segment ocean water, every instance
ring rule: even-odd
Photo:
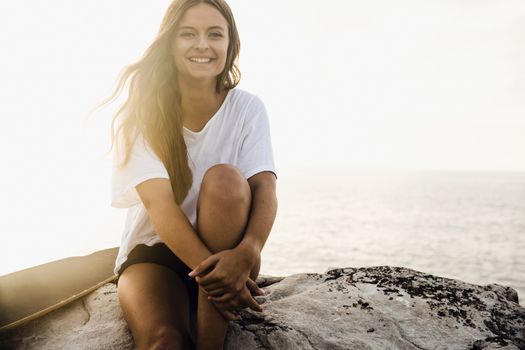
[[[358,267],[384,265],[401,266],[436,275],[481,285],[496,283],[514,288],[520,296],[520,305],[525,299],[525,173],[383,171],[327,170],[309,170],[281,171],[277,180],[279,205],[278,214],[271,234],[263,250],[261,273],[281,276],[295,273],[310,272],[322,273],[330,267]]]
[[[458,279],[480,285],[495,283],[511,287],[518,291],[523,306],[525,298],[525,173],[442,172],[329,170],[325,169],[278,170],[277,188],[279,203],[278,213],[271,233],[262,252],[261,274],[284,276],[296,273],[314,272],[322,273],[331,267],[359,267],[385,265],[406,267],[443,277]],[[125,217],[125,210],[110,208],[109,203],[103,202],[108,208],[99,208],[100,214],[90,207],[85,210],[60,208],[60,212],[66,213],[58,226],[37,220],[23,228],[28,233],[12,235],[0,245],[0,275],[65,257],[89,254],[94,251],[119,245]],[[78,227],[78,221],[87,214],[98,219]],[[49,217],[56,217],[57,207],[53,205]],[[9,233],[17,227],[3,228]]]

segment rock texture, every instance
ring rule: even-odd
[[[297,274],[286,277],[259,276],[257,283],[269,294],[255,298],[263,305],[264,311],[259,313],[246,309],[241,312],[243,319],[237,322],[231,322],[225,348],[232,349],[504,349],[525,349],[525,309],[519,305],[517,293],[513,289],[495,284],[479,286],[399,267],[379,266],[379,267],[332,269],[323,274]],[[84,298],[31,323],[0,335],[0,349],[135,349],[131,334],[123,318],[114,283],[109,283]]]

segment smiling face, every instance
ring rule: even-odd
[[[199,4],[188,9],[184,14],[175,31],[173,43],[173,54],[179,77],[179,79],[183,79],[205,81],[215,84],[217,77],[224,69],[226,61],[229,42],[228,31],[228,23],[221,13],[213,6],[206,4]]]

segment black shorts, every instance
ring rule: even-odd
[[[192,270],[186,265],[163,243],[157,243],[150,247],[144,244],[139,244],[133,248],[129,254],[127,259],[119,269],[116,283],[118,284],[118,279],[123,271],[130,265],[138,263],[156,263],[170,268],[178,274],[186,286],[190,302],[190,314],[196,312],[198,299],[198,285],[194,279],[187,274]]]

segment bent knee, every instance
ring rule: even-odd
[[[201,185],[201,189],[207,197],[211,197],[216,199],[225,200],[231,200],[237,202],[240,200],[249,200],[250,194],[250,188],[248,183],[241,171],[236,167],[230,164],[218,164],[209,168],[204,175]]]

